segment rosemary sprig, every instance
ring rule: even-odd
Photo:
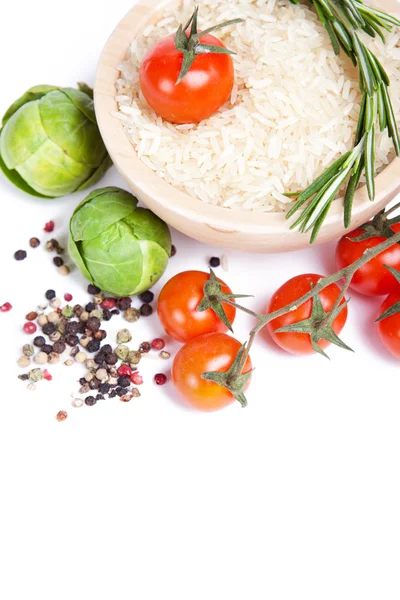
[[[295,331],[309,335],[314,351],[327,357],[318,344],[319,340],[324,339],[346,350],[351,350],[334,332],[332,326],[339,313],[344,309],[348,302],[345,297],[355,273],[368,262],[395,244],[400,244],[400,232],[395,233],[391,226],[400,222],[400,217],[389,218],[392,212],[400,208],[400,203],[388,210],[379,212],[373,220],[363,225],[364,233],[353,241],[365,239],[379,235],[386,238],[382,243],[367,249],[359,259],[345,268],[323,278],[303,296],[280,309],[268,314],[257,313],[246,307],[240,305],[233,300],[244,296],[224,293],[221,286],[211,269],[210,279],[205,283],[203,292],[205,297],[196,309],[202,311],[210,307],[215,311],[215,307],[219,304],[223,313],[223,305],[228,304],[250,315],[255,318],[256,324],[250,332],[247,343],[243,344],[230,370],[226,373],[212,372],[203,374],[202,377],[227,388],[244,407],[247,403],[243,392],[251,373],[243,374],[243,370],[255,339],[258,334],[265,325],[278,318],[295,310],[307,301],[312,300],[312,308],[310,318],[290,326],[283,328],[277,331]],[[330,285],[343,280],[341,292],[330,312],[325,312],[319,300],[319,293]],[[400,311],[400,302],[380,317],[380,320]],[[400,282],[400,273],[391,268],[387,267],[394,277]],[[217,309],[216,314],[222,312]]]
[[[299,218],[292,224],[291,228],[297,227],[303,232],[311,231],[311,243],[314,242],[334,200],[343,184],[347,181],[347,186],[344,198],[344,223],[346,228],[350,225],[354,195],[363,173],[365,173],[368,194],[371,201],[375,199],[375,150],[377,125],[381,131],[388,130],[388,135],[392,139],[396,154],[400,157],[400,138],[389,93],[390,80],[384,68],[376,57],[360,39],[359,32],[363,31],[373,38],[378,34],[385,42],[385,31],[391,31],[393,25],[400,26],[400,20],[379,10],[366,5],[359,0],[309,0],[327,31],[336,54],[342,49],[359,69],[360,86],[363,96],[353,150],[339,159],[306,189],[299,196],[296,202],[287,215],[288,220],[298,209],[303,209]],[[302,0],[289,0],[294,4],[300,4]]]

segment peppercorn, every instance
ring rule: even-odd
[[[84,310],[82,306],[78,304],[73,307],[73,308],[75,315],[79,318],[83,312]]]
[[[103,394],[108,394],[110,390],[110,386],[109,383],[102,383],[99,388],[100,393]]]
[[[148,342],[144,342],[140,345],[139,349],[139,352],[142,354],[150,352],[151,348],[151,344]]]
[[[76,335],[78,333],[80,326],[80,325],[78,321],[67,321],[65,324],[65,333],[68,334]]]
[[[140,312],[141,316],[147,317],[152,315],[153,311],[153,309],[151,305],[149,304],[143,304],[140,309]]]
[[[170,353],[166,351],[161,351],[159,355],[161,359],[166,360],[168,360],[171,356],[171,354]]]
[[[94,338],[99,340],[102,341],[107,337],[107,333],[105,330],[101,330],[101,329],[95,333],[94,334]]]
[[[162,373],[159,373],[154,376],[154,381],[156,384],[157,385],[161,386],[165,384],[167,381],[167,377],[166,375]]]
[[[62,336],[63,337],[59,331],[57,331],[49,335],[49,337],[52,342],[56,342],[61,341]]]
[[[103,309],[103,320],[108,322],[109,321],[111,320],[112,316],[111,311],[107,309]]]
[[[49,335],[55,332],[56,330],[56,325],[53,323],[46,323],[42,328],[42,330],[45,335]]]
[[[141,394],[138,388],[132,388],[131,391],[132,397],[140,397],[141,395]]]
[[[128,346],[124,345],[118,345],[116,349],[115,348],[115,353],[118,358],[123,361],[126,360],[129,354],[129,350]]]
[[[104,298],[99,304],[101,304],[101,307],[104,309],[108,309],[110,310],[114,308],[116,304],[116,300],[113,298]]]
[[[41,365],[47,363],[48,361],[48,355],[44,351],[40,351],[34,358],[34,362]]]
[[[71,334],[70,334],[66,336],[66,342],[68,345],[72,347],[75,346],[79,343],[79,339],[77,335]]]
[[[61,354],[65,351],[66,347],[65,343],[59,341],[53,344],[53,351],[59,354]]]
[[[165,346],[165,341],[161,338],[157,338],[153,340],[151,344],[153,349],[158,350],[162,350]]]
[[[87,290],[89,294],[93,295],[97,294],[101,292],[100,288],[99,288],[93,284],[89,284]]]
[[[143,384],[143,379],[139,372],[138,373],[137,371],[133,373],[131,377],[131,382],[135,385],[139,385]]]
[[[219,267],[221,262],[219,257],[212,257],[209,261],[209,266],[213,268]]]
[[[28,357],[33,356],[35,352],[34,347],[30,344],[24,344],[22,350],[24,355]]]
[[[84,401],[83,400],[79,398],[75,398],[71,403],[73,407],[78,408],[82,407],[84,403]]]
[[[79,352],[79,348],[76,344],[71,350],[70,352],[70,356],[73,358],[75,358]],[[82,362],[84,362],[83,360]]]
[[[118,316],[120,313],[121,312],[117,309],[115,309],[111,311],[111,315],[114,316]]]
[[[74,312],[72,307],[70,305],[66,305],[62,310],[62,314],[65,318],[69,319],[73,317],[74,316]]]
[[[29,366],[31,361],[30,362],[30,358],[26,355],[22,356],[18,359],[18,366],[21,368],[25,368]]]
[[[88,343],[87,348],[88,352],[93,353],[93,352],[97,352],[100,348],[100,341],[95,339],[93,339]]]
[[[104,400],[104,396],[101,394],[97,394],[96,397],[96,401],[99,401]]]
[[[96,364],[94,360],[92,359],[88,359],[87,361],[86,359],[85,365],[87,369],[91,369],[95,368]]]
[[[75,362],[70,359],[67,359],[64,363],[65,366],[69,366],[68,367],[73,365],[74,363]]]
[[[97,370],[95,375],[97,379],[103,383],[104,382],[108,379],[108,374],[106,369],[101,368]]]
[[[53,346],[52,346],[49,344],[45,344],[41,347],[41,351],[47,354],[50,354],[53,350]]]
[[[62,335],[66,334],[66,328],[68,324],[68,320],[64,318],[62,318],[57,322],[56,327],[57,329]]]
[[[142,303],[147,304],[151,303],[154,299],[154,293],[149,290],[139,295],[139,299],[140,299]]]
[[[123,344],[131,341],[132,340],[132,336],[128,329],[121,329],[117,334],[117,343],[119,344]]]
[[[112,353],[113,351],[112,346],[110,344],[106,344],[101,348],[102,352],[106,354],[108,353]]]
[[[56,309],[60,307],[61,305],[61,299],[56,297],[50,301],[50,305],[51,307]]]
[[[118,378],[118,385],[125,388],[129,386],[130,384],[130,377],[125,375],[123,375]]]
[[[170,256],[172,257],[176,255],[177,251],[176,247],[173,244],[171,247],[171,252]]]
[[[25,381],[29,380],[29,375],[27,374],[20,374],[22,375],[18,375],[18,379],[22,380],[20,381]]]
[[[25,323],[23,327],[23,331],[27,334],[32,334],[36,332],[37,328],[36,324],[32,322],[29,321]]]
[[[116,301],[116,305],[118,309],[124,311],[131,307],[132,301],[130,297],[121,297],[123,298],[118,298]]]
[[[120,397],[121,397],[128,393],[128,389],[120,387],[116,388],[116,394]]]
[[[120,400],[123,402],[129,402],[132,398],[133,397],[132,394],[128,393],[120,397]]]
[[[35,346],[40,348],[41,347],[46,343],[45,340],[46,339],[42,336],[36,336],[33,341],[33,343]]]
[[[87,356],[85,352],[78,352],[75,357],[76,362],[78,363],[82,363],[86,362],[87,358]]]
[[[27,389],[29,389],[31,391],[35,391],[36,389],[36,385],[34,383],[30,383],[27,387]]]
[[[61,267],[64,263],[63,259],[59,256],[57,256],[53,258],[53,262],[57,267]]]
[[[84,394],[90,391],[90,387],[89,383],[85,382],[81,387],[79,390],[80,395],[81,394]]]
[[[128,357],[127,362],[131,365],[136,365],[140,362],[141,358],[142,357],[140,352],[138,351],[130,351]]]
[[[105,355],[100,353],[95,356],[94,361],[98,367],[106,367],[106,365],[104,356]]]
[[[40,244],[40,240],[38,238],[32,237],[29,242],[30,246],[33,248],[35,248],[39,246]]]
[[[27,256],[27,252],[23,250],[19,250],[14,253],[14,257],[17,261],[21,261],[24,260]]]
[[[70,272],[69,266],[63,265],[58,268],[58,273],[62,276],[67,276]]]
[[[123,315],[125,319],[127,321],[132,323],[137,321],[140,317],[140,312],[138,309],[134,308],[130,308],[125,311]]]
[[[94,406],[96,403],[97,402],[95,397],[93,396],[87,396],[85,400],[85,404],[88,406]]]
[[[104,294],[100,292],[100,293],[94,295],[93,299],[94,303],[98,305],[102,303],[105,297]]]
[[[37,382],[42,380],[43,378],[43,373],[41,369],[39,368],[35,368],[28,372],[29,378],[32,382]]]
[[[66,411],[59,411],[56,416],[56,418],[58,422],[62,422],[66,420],[68,416],[68,415]]]
[[[71,302],[73,298],[73,296],[69,293],[65,293],[64,296],[64,300],[67,302]]]
[[[9,312],[12,308],[12,307],[11,303],[7,302],[3,303],[5,304],[0,305],[0,312]]]
[[[34,321],[38,316],[38,314],[36,312],[32,311],[28,313],[25,318],[26,318],[27,321]]]
[[[57,323],[60,319],[61,318],[58,312],[57,311],[53,311],[47,315],[48,322],[55,323]]]
[[[86,305],[85,310],[90,313],[91,312],[94,310],[95,310],[96,306],[93,302],[90,302]]]
[[[115,398],[117,395],[116,391],[114,390],[112,390],[109,394],[109,398]]]
[[[60,358],[58,353],[53,351],[48,356],[48,360],[49,364],[55,364],[59,362]]]
[[[48,232],[52,232],[54,229],[55,225],[54,221],[50,220],[52,221],[47,222],[44,227],[44,231]]]
[[[48,319],[46,315],[43,314],[38,317],[37,322],[40,327],[44,327],[43,326],[48,323]]]
[[[45,294],[45,297],[49,300],[51,300],[56,297],[56,292],[53,290],[47,290]]]

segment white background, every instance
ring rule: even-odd
[[[34,394],[17,377],[16,360],[27,337],[20,332],[25,313],[35,308],[47,288],[73,293],[75,301],[86,301],[85,283],[75,270],[68,279],[58,276],[45,249],[29,250],[28,241],[34,234],[44,240],[43,226],[51,217],[57,222],[56,237],[63,241],[70,213],[84,194],[48,202],[25,196],[1,178],[0,248],[1,252],[0,304],[10,300],[14,311],[0,315],[2,369],[0,399],[0,597],[6,600],[104,600],[244,600],[392,600],[400,598],[399,560],[400,512],[399,466],[400,440],[399,364],[380,347],[373,323],[380,301],[353,297],[343,339],[357,350],[354,355],[334,348],[329,362],[320,357],[292,358],[261,339],[253,350],[255,369],[247,410],[236,405],[216,414],[189,412],[175,398],[171,383],[161,390],[152,384],[152,375],[167,365],[149,360],[143,369],[146,380],[141,398],[124,405],[116,399],[91,408],[72,409],[70,394],[76,390],[77,368],[53,367],[54,382],[41,382]],[[130,7],[132,0],[71,0],[67,3],[22,0],[3,4],[0,44],[2,71],[0,113],[32,84],[73,85],[78,79],[93,84],[97,60],[109,33]],[[219,272],[236,291],[256,294],[249,306],[262,309],[273,291],[288,278],[302,272],[326,273],[334,269],[334,243],[287,255],[245,255],[229,251],[229,273]],[[205,269],[209,257],[220,252],[173,232],[178,251],[163,280],[183,269]],[[161,333],[155,316],[132,327],[135,344]],[[251,321],[245,316],[238,316],[236,336],[243,341]],[[125,185],[115,171],[110,171],[101,184]],[[20,264],[13,260],[14,250],[28,248],[28,259]],[[65,423],[56,423],[55,414],[65,408],[70,416]]]

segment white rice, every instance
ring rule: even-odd
[[[225,20],[241,17],[246,22],[216,32],[226,45],[238,54],[234,58],[236,81],[230,100],[213,116],[197,125],[174,125],[159,118],[147,104],[139,90],[138,73],[141,61],[147,50],[161,38],[175,31],[194,9],[192,3],[185,0],[168,5],[159,23],[145,27],[142,35],[132,42],[126,62],[120,65],[120,77],[117,82],[119,112],[114,115],[121,120],[138,155],[144,163],[166,181],[189,194],[206,202],[223,207],[264,212],[285,210],[290,200],[282,194],[304,189],[338,157],[352,147],[361,98],[357,74],[346,55],[335,56],[328,36],[313,11],[302,5],[293,5],[287,0],[204,0],[200,1],[199,25],[203,29]],[[390,91],[396,117],[400,123],[400,30],[395,28],[387,36],[386,46],[377,38],[362,37],[383,64],[391,79]],[[376,168],[380,171],[393,157],[392,143],[386,132],[377,134]]]

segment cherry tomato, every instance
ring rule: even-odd
[[[398,289],[399,285],[394,277],[385,267],[386,264],[400,271],[400,244],[395,244],[377,256],[373,258],[362,267],[356,271],[351,284],[351,288],[362,294],[372,296],[377,296],[387,294]],[[355,230],[341,238],[337,246],[336,257],[338,268],[344,268],[351,264],[361,257],[368,248],[372,248],[385,241],[386,238],[378,236],[357,242],[352,241],[348,238],[355,238],[359,236],[364,232],[362,228]],[[392,230],[397,234],[400,230],[400,223],[392,225]]]
[[[241,346],[239,341],[223,333],[212,333],[195,338],[182,347],[175,357],[172,369],[172,380],[177,391],[184,402],[193,408],[204,411],[214,411],[225,407],[236,401],[233,395],[225,388],[212,381],[206,380],[201,377],[202,373],[215,371],[226,372],[232,365]],[[250,358],[248,358],[242,372],[246,373],[250,371],[252,367]]]
[[[382,343],[393,356],[400,359],[400,312],[377,322],[377,328],[379,337]],[[390,294],[388,296],[382,304],[379,315],[381,315],[389,308],[400,301],[400,286],[397,291]]]
[[[197,307],[203,298],[203,286],[209,278],[209,274],[199,271],[187,271],[178,274],[168,281],[161,291],[158,301],[158,315],[162,325],[167,334],[177,341],[184,343],[199,336],[207,333],[226,332],[228,329],[217,316],[213,310],[197,311]],[[227,304],[222,305],[231,324],[235,320],[236,309]],[[232,294],[231,290],[222,280],[218,279],[222,286],[222,292]]]
[[[277,329],[308,319],[311,315],[313,300],[309,299],[295,310],[275,319],[268,324],[262,331],[268,330],[273,340],[283,349],[292,354],[307,354],[314,353],[309,333],[291,332],[275,333]],[[315,274],[303,274],[289,280],[274,293],[267,310],[267,314],[274,312],[298,299],[311,290],[323,276]],[[336,284],[332,284],[319,293],[323,309],[327,312],[332,309],[340,293],[340,289]],[[333,323],[333,330],[338,335],[343,328],[347,319],[347,307],[345,307]],[[325,340],[321,340],[317,343],[323,350],[330,344]]]
[[[139,74],[141,90],[148,103],[157,114],[168,121],[176,124],[197,123],[209,117],[217,111],[229,98],[234,84],[234,70],[231,56],[227,54],[204,53],[196,56],[189,70],[180,82],[176,84],[183,63],[183,53],[176,49],[173,34],[159,41],[146,54],[141,65]],[[216,37],[208,34],[200,36],[200,43],[226,48],[224,44]]]

